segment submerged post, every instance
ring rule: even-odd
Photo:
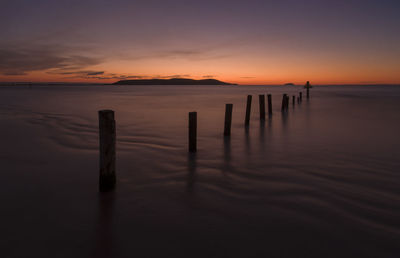
[[[292,98],[292,102],[293,108],[295,106],[295,102],[296,98],[293,94]]]
[[[306,86],[307,91],[307,95],[305,96],[307,96],[307,100],[308,100],[310,96],[309,93],[310,85],[309,81],[307,81]]]
[[[265,120],[265,95],[259,95],[259,102],[260,116],[260,120]]]
[[[269,94],[267,95],[268,101],[268,112],[269,116],[272,116],[272,98],[271,94]]]
[[[197,112],[189,112],[189,152],[196,152],[197,150]]]
[[[100,152],[100,164],[99,187],[99,191],[104,192],[110,191],[114,189],[116,184],[116,173],[115,169],[116,157],[116,131],[115,126],[114,111],[110,110],[98,110],[99,122],[99,130]]]
[[[230,136],[231,132],[232,114],[233,104],[226,104],[225,114],[225,118],[224,135],[226,136]]]
[[[252,95],[248,95],[247,98],[246,112],[245,121],[245,126],[249,126],[251,111],[251,105],[252,99]]]

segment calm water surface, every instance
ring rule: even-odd
[[[29,87],[0,87],[1,178],[0,197],[1,229],[0,246],[4,257],[391,257],[400,257],[400,86],[326,86],[312,88],[310,101],[306,101],[304,88],[299,87],[245,86],[35,86]],[[117,134],[117,190],[111,194],[99,195],[98,190],[98,130],[97,111],[101,109],[112,109],[116,111]],[[187,124],[189,111],[198,111],[198,152],[194,155],[187,154]],[[258,94],[273,94],[273,116],[264,123],[259,122]],[[288,115],[283,117],[280,111],[282,94],[296,95],[303,90],[304,99],[300,105],[290,103]],[[232,135],[229,139],[223,137],[225,103],[233,103]],[[247,94],[253,94],[252,116],[248,130],[243,127]]]

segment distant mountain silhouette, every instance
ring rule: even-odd
[[[192,79],[178,78],[174,78],[170,79],[152,79],[130,80],[121,80],[112,84],[117,85],[235,85],[237,84],[223,82],[218,80],[212,79],[196,80]]]

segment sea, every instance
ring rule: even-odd
[[[331,86],[315,86],[310,89],[310,98],[306,99],[306,89],[298,86],[166,86],[60,85],[36,85],[0,86],[0,243],[1,257],[188,257],[352,257],[399,258],[400,251],[400,86],[379,85]],[[114,109],[116,126],[116,190],[108,193],[99,193],[99,145],[98,110]],[[188,112],[197,112],[197,153],[188,153]],[[259,95],[272,94],[272,115],[260,120]],[[224,136],[225,106],[233,103],[231,137]],[[247,95],[252,95],[250,126],[244,126]],[[283,94],[288,94],[290,100],[288,112],[281,112]],[[302,102],[296,101],[301,91],[303,95]]]

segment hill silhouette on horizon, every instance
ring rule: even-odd
[[[147,79],[125,80],[121,80],[117,82],[113,83],[113,85],[238,85],[236,84],[224,82],[214,79],[208,79],[198,80],[183,78],[173,78],[171,79]]]

